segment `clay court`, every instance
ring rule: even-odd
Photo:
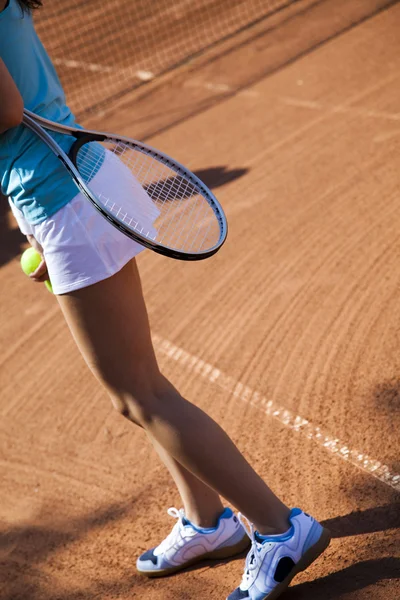
[[[305,0],[288,4],[264,17],[255,14],[253,24],[195,51],[190,60],[166,65],[161,74],[128,89],[116,83],[113,96],[90,112],[80,106],[83,124],[140,138],[177,158],[204,179],[224,206],[229,224],[228,240],[217,256],[199,263],[182,263],[146,251],[138,258],[157,354],[163,370],[184,396],[208,412],[222,425],[252,464],[289,506],[302,506],[333,532],[331,546],[307,571],[297,577],[283,597],[288,600],[396,600],[400,594],[400,464],[399,441],[400,413],[400,205],[400,3],[386,0]],[[30,283],[20,270],[19,257],[26,245],[10,216],[4,199],[1,205],[0,279],[2,295],[0,324],[1,434],[0,458],[1,600],[173,600],[222,600],[241,582],[243,559],[202,565],[175,576],[149,581],[135,572],[136,556],[160,542],[173,525],[165,510],[180,503],[176,491],[143,432],[119,416],[84,364],[63,321],[56,300],[42,285]],[[102,75],[80,82],[77,68],[72,79],[80,95]],[[116,56],[119,71],[128,68]],[[122,11],[126,1],[113,2]]]

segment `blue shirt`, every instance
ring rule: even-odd
[[[20,125],[0,135],[0,173],[2,194],[10,197],[12,201],[22,212],[29,223],[38,224],[67,204],[79,192],[65,169],[45,144],[24,126]],[[8,5],[0,14],[0,57],[4,62],[21,94],[26,108],[51,120],[74,126],[74,116],[66,105],[63,89],[48,55],[38,37],[34,28],[32,17],[28,12],[23,12],[16,0],[10,0]],[[50,133],[67,153],[71,145],[71,140],[62,134]]]

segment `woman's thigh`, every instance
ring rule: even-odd
[[[124,402],[124,398],[129,397],[145,398],[154,395],[157,391],[157,386],[163,385],[163,378],[159,371],[152,343],[148,316],[143,296],[140,278],[135,258],[115,275],[98,283],[57,297],[64,316],[78,347],[86,362],[97,378],[103,383],[110,393],[115,403]],[[125,408],[121,406],[115,406],[124,412]]]

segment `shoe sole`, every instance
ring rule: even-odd
[[[307,569],[326,549],[329,545],[331,540],[331,535],[328,529],[323,528],[322,534],[317,542],[307,550],[286,578],[273,589],[268,595],[263,598],[263,600],[276,600],[288,587],[295,576],[299,573]]]
[[[210,560],[216,560],[220,559],[231,558],[239,554],[248,549],[250,545],[250,540],[246,533],[245,535],[236,545],[228,546],[197,556],[183,564],[165,569],[150,571],[140,570],[138,567],[137,570],[140,574],[150,578],[166,576],[178,572],[203,561]]]

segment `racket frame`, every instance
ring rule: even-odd
[[[35,114],[24,108],[23,124],[36,134],[53,152],[59,159],[71,176],[74,182],[82,193],[110,224],[132,239],[145,247],[165,256],[186,261],[195,261],[207,258],[215,254],[223,245],[227,236],[227,221],[223,210],[220,204],[213,194],[199,178],[181,164],[162,152],[146,144],[127,137],[64,125],[54,122]],[[125,227],[98,203],[95,196],[84,182],[76,166],[76,158],[80,147],[90,141],[109,141],[115,143],[122,142],[141,153],[145,154],[172,169],[176,174],[188,179],[200,190],[204,198],[211,207],[219,224],[220,236],[217,244],[207,250],[196,253],[188,253],[153,242],[146,237]],[[68,154],[62,149],[46,130],[73,136],[75,139]]]

